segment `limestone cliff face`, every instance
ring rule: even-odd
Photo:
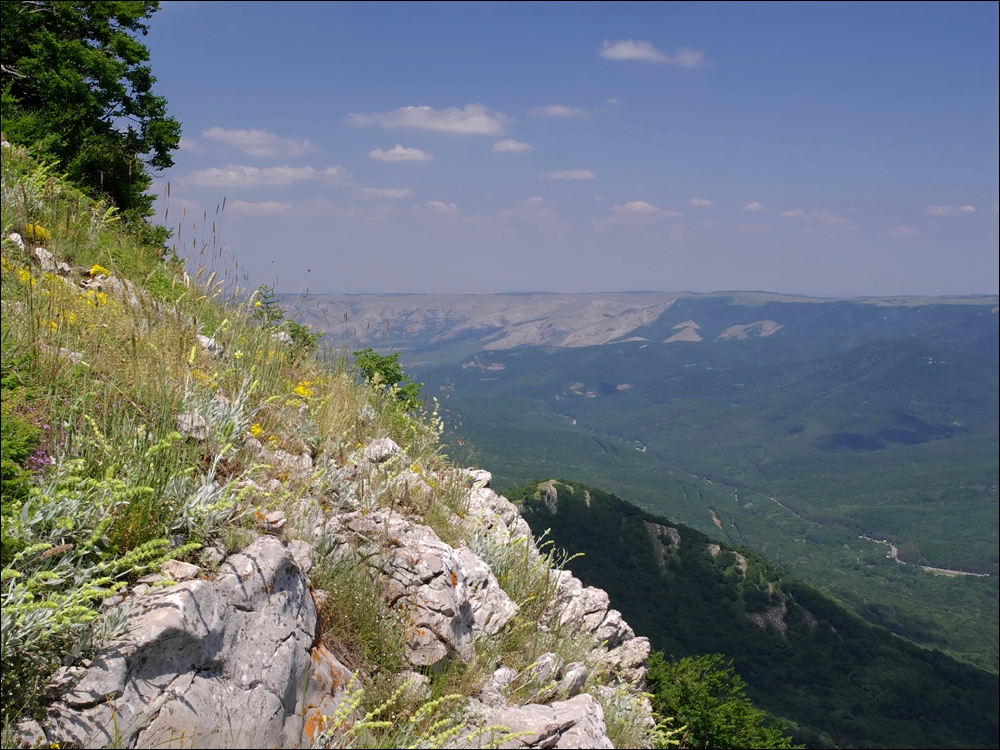
[[[468,540],[449,545],[418,518],[387,508],[333,508],[322,498],[303,497],[294,508],[260,517],[263,534],[237,554],[226,557],[216,568],[176,564],[157,580],[142,582],[118,606],[129,606],[129,630],[82,666],[61,669],[49,689],[58,696],[41,725],[23,728],[38,743],[85,747],[305,747],[330,740],[321,736],[324,718],[335,714],[353,674],[320,642],[317,613],[326,596],[312,587],[310,575],[318,549],[333,559],[351,560],[378,573],[387,603],[405,615],[407,675],[419,685],[430,674],[456,659],[470,664],[494,651],[482,648],[509,628],[520,610],[474,547],[521,545],[532,560],[541,555],[515,506],[489,488],[491,476],[486,471],[453,470],[465,486],[464,518],[454,519]],[[519,747],[611,747],[600,698],[624,687],[636,694],[643,687],[649,640],[635,635],[602,590],[586,587],[567,570],[550,570],[550,598],[537,627],[585,643],[585,657],[569,664],[554,652],[543,653],[522,672],[501,662],[482,665],[491,676],[467,697],[464,715],[468,726],[451,741],[456,746],[475,746],[474,726],[501,725],[515,733],[509,744]],[[385,438],[366,447],[368,467],[391,465],[400,448]],[[408,477],[426,491],[442,477]],[[529,703],[518,704],[515,694],[529,695]],[[516,691],[515,686],[534,685],[531,691]]]

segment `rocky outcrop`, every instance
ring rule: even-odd
[[[521,612],[484,559],[463,543],[449,545],[418,518],[385,506],[366,510],[330,507],[331,501],[304,497],[285,511],[256,512],[259,539],[229,558],[210,547],[214,573],[189,563],[172,562],[108,605],[130,607],[128,632],[100,651],[91,662],[60,670],[49,689],[55,698],[42,725],[23,726],[21,736],[34,744],[91,747],[303,747],[317,742],[344,698],[352,673],[319,641],[317,605],[328,595],[313,591],[308,577],[319,544],[327,562],[367,566],[380,579],[387,604],[405,614],[407,670],[397,676],[418,698],[429,699],[428,676],[454,659],[475,665],[487,645],[507,631]],[[506,664],[479,665],[495,671],[466,705],[467,728],[454,741],[472,746],[483,741],[476,727],[509,727],[505,748],[611,747],[598,694],[611,683],[642,689],[650,645],[625,623],[602,590],[584,586],[566,570],[552,570],[551,601],[536,627],[590,644],[587,658],[569,663],[555,653],[544,653],[521,672]],[[516,506],[490,489],[491,475],[481,470],[447,470],[447,477],[399,470],[400,447],[386,437],[361,448],[345,482],[361,482],[379,472],[392,474],[388,487],[433,494],[447,481],[458,483],[465,500],[453,523],[469,540],[489,538],[491,545],[522,545],[530,560],[544,562]],[[285,470],[305,477],[309,468],[280,455],[267,456]],[[267,449],[252,444],[251,451],[259,456]],[[343,496],[356,496],[344,485]]]
[[[266,535],[224,562],[214,581],[197,579],[153,590],[132,600],[135,607],[127,635],[100,653],[89,667],[64,670],[58,676],[64,687],[59,700],[51,705],[44,725],[48,742],[63,746],[96,747],[297,747],[308,741],[305,733],[321,713],[332,714],[350,674],[327,650],[314,646],[317,613],[307,578],[280,540]]]
[[[430,527],[411,522],[395,511],[381,509],[370,513],[354,512],[332,517],[325,528],[325,538],[344,554],[354,554],[379,571],[383,578],[389,604],[406,612],[409,622],[407,657],[414,667],[433,667],[452,657],[471,662],[475,657],[475,642],[478,637],[495,635],[519,610],[500,587],[489,566],[468,549],[456,549],[441,541]]]

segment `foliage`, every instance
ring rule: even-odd
[[[416,410],[421,406],[420,391],[424,384],[414,382],[404,374],[402,367],[399,363],[400,354],[381,355],[371,348],[354,352],[355,366],[365,380],[373,387],[390,393],[395,400],[399,402],[406,411]]]
[[[754,707],[745,694],[745,683],[735,672],[731,662],[727,663],[721,653],[687,658],[669,664],[659,651],[650,656],[648,679],[655,710],[664,715],[673,716],[686,727],[682,745],[692,748],[789,748],[793,745],[780,726],[769,726],[768,714]]]
[[[153,197],[146,194],[152,180],[147,170],[172,167],[171,151],[179,146],[180,124],[166,113],[166,99],[151,93],[155,80],[148,65],[149,53],[136,37],[147,33],[146,20],[160,7],[158,2],[44,2],[3,2],[0,41],[2,48],[2,118],[4,130],[13,142],[35,147],[39,153],[52,158],[71,180],[111,199],[126,219],[144,219],[152,214]]]

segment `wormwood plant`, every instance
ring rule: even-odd
[[[12,535],[29,542],[0,572],[2,607],[2,637],[3,695],[5,706],[23,706],[58,662],[57,651],[68,648],[99,615],[99,602],[120,590],[130,578],[159,567],[166,560],[189,552],[201,546],[193,542],[174,549],[166,538],[153,539],[119,555],[108,537],[116,512],[147,491],[115,479],[98,480],[81,474],[82,461],[64,461],[40,487],[33,488],[18,515],[9,521]]]
[[[405,681],[387,698],[362,716],[356,715],[364,700],[364,689],[358,685],[356,673],[351,678],[335,714],[323,717],[323,728],[313,746],[327,748],[444,748],[458,740],[467,747],[497,748],[525,733],[511,733],[509,728],[501,725],[471,727],[464,712],[466,700],[463,695],[454,693],[430,699],[413,709],[407,708],[406,699],[413,681]]]

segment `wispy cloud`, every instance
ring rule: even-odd
[[[530,144],[510,139],[504,139],[494,143],[491,150],[500,153],[516,153],[529,151],[533,148]]]
[[[234,213],[246,215],[256,215],[269,216],[285,214],[291,210],[293,204],[287,203],[281,203],[273,201],[257,202],[250,202],[239,200],[231,202],[228,206],[228,211]]]
[[[381,149],[376,149],[369,152],[369,156],[372,160],[387,162],[396,162],[411,161],[418,162],[429,161],[433,159],[432,155],[420,149],[407,147],[398,144],[388,151]]]
[[[690,201],[691,205],[703,208],[712,206],[712,202],[709,200],[701,198],[692,198]]]
[[[895,236],[914,236],[920,234],[919,230],[909,227],[901,226],[897,226],[890,229],[888,233]]]
[[[612,207],[612,211],[619,215],[637,214],[650,215],[659,213],[659,209],[655,206],[645,201],[631,201],[621,205]]]
[[[838,225],[845,226],[851,229],[857,229],[858,227],[843,217],[828,211],[807,211],[800,209],[779,212],[778,217],[785,218],[799,219],[810,223],[815,222],[827,225]]]
[[[408,188],[386,188],[382,189],[376,188],[362,188],[361,193],[364,197],[377,198],[390,198],[392,199],[410,197],[414,192]]]
[[[177,147],[181,151],[195,153],[202,151],[200,143],[196,140],[188,137],[182,136]]]
[[[302,167],[281,166],[264,168],[235,165],[195,171],[181,179],[185,182],[196,185],[216,187],[248,187],[264,185],[287,185],[299,181],[323,179],[334,182],[345,182],[348,178],[347,170],[341,166],[333,166],[318,170],[310,166]]]
[[[546,180],[587,180],[592,179],[596,176],[591,170],[561,170],[540,174],[537,179]]]
[[[453,107],[438,110],[428,106],[409,106],[383,113],[351,113],[344,119],[347,124],[360,127],[377,126],[389,129],[411,129],[426,130],[456,135],[502,135],[513,119],[501,112],[494,111],[482,104],[470,104],[461,109]]]
[[[673,64],[683,67],[693,68],[703,65],[705,61],[703,52],[684,47],[679,49],[675,55],[671,56],[655,47],[651,42],[639,40],[620,40],[613,43],[605,40],[599,52],[602,57],[616,61],[633,60],[665,64]]]
[[[283,138],[267,131],[248,129],[224,129],[217,126],[203,132],[202,137],[223,143],[253,156],[268,157],[291,157],[317,151],[317,147],[306,139]]]
[[[564,118],[571,117],[584,117],[589,114],[585,109],[578,107],[574,107],[563,105],[547,105],[533,108],[529,110],[529,115],[536,117]]]
[[[766,223],[758,223],[756,224],[745,224],[738,227],[739,230],[746,233],[761,233],[771,231],[771,225]]]
[[[423,208],[427,209],[436,213],[445,214],[454,214],[458,212],[458,207],[454,202],[431,201],[423,205]]]
[[[928,215],[937,216],[950,216],[958,214],[970,214],[977,213],[975,206],[969,205],[962,206],[948,205],[927,205],[924,210]]]
[[[752,201],[744,206],[744,210],[754,212],[762,211],[764,208],[763,204],[756,201]]]

